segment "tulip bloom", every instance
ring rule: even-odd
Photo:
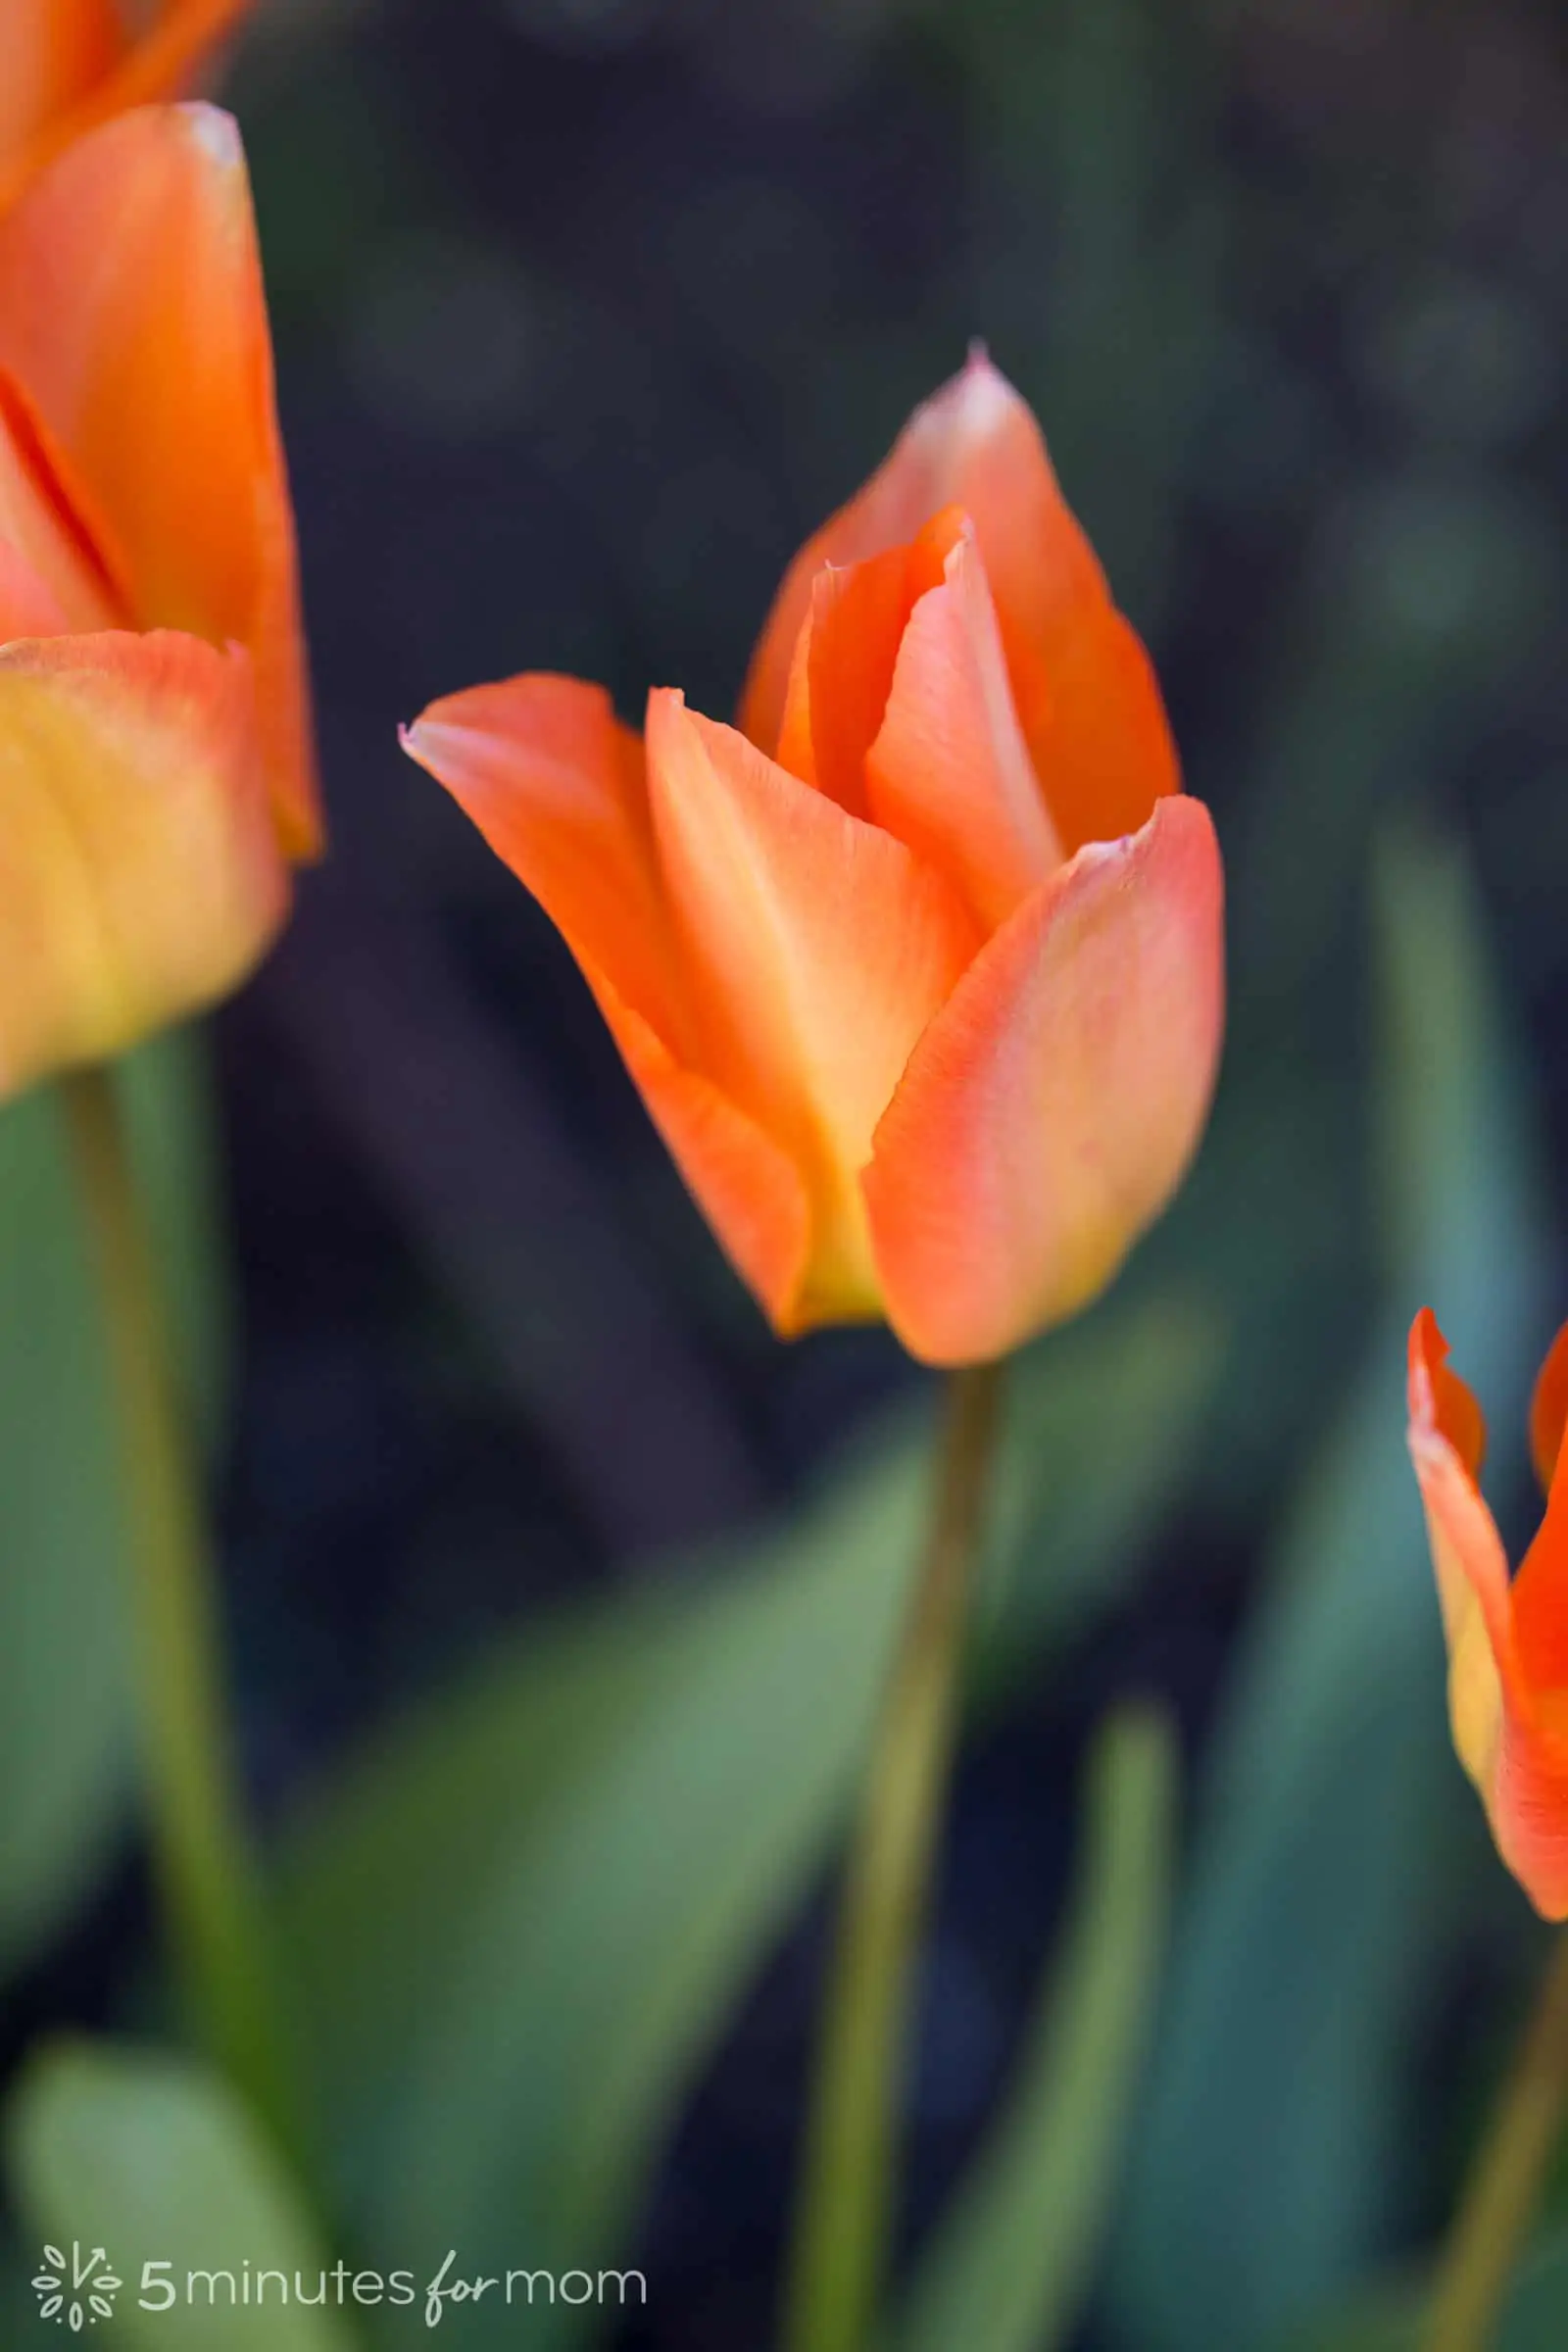
[[[0,84],[0,211],[6,210],[32,175],[79,136],[119,113],[189,92],[218,44],[249,6],[252,0],[162,0],[136,29],[122,0],[0,0],[0,51],[5,63]]]
[[[292,519],[272,396],[270,340],[242,152],[232,121],[205,105],[138,110],[89,134],[40,175],[0,224],[0,1097],[63,1065],[103,1058],[226,993],[257,960],[287,910],[289,858],[314,852],[318,836]]]
[[[1099,1291],[1179,1183],[1205,1121],[1222,1027],[1221,866],[1208,812],[1184,795],[1153,673],[1062,498],[1030,410],[981,356],[914,415],[885,465],[794,560],[758,647],[736,730],[699,715],[671,689],[650,695],[644,740],[617,722],[603,690],[567,678],[529,674],[435,703],[404,737],[546,908],[565,938],[690,1188],[779,1333],[885,1316],[914,1354],[941,1365],[988,1359],[1076,1310]]]
[[[1557,1476],[1568,1404],[1568,1325],[1558,1334],[1538,1381],[1531,1418],[1532,1455],[1547,1500],[1544,1522],[1512,1582],[1500,1535],[1477,1485],[1486,1444],[1485,1421],[1472,1392],[1447,1366],[1448,1348],[1430,1310],[1421,1311],[1409,1341],[1409,1441],[1430,1535],[1449,1658],[1449,1709],[1455,1750],[1482,1797],[1500,1855],[1544,1918],[1568,1920],[1568,1475]]]

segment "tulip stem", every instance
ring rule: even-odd
[[[131,1624],[140,1706],[140,1747],[154,1862],[172,1956],[194,2031],[208,2053],[286,2145],[292,2138],[259,1868],[251,1845],[227,1719],[219,1606],[196,1460],[172,1367],[160,1281],[113,1074],[98,1067],[66,1076],[60,1087],[100,1295],[129,1528],[132,1570]]]
[[[999,1417],[1000,1366],[990,1365],[952,1374],[930,1531],[883,1700],[841,1901],[837,1943],[806,2147],[784,2332],[790,2352],[865,2352],[881,2298],[895,2205],[898,2104],[934,1856],[955,1738],[959,1669]]]
[[[1533,2012],[1494,2109],[1465,2188],[1439,2269],[1425,2339],[1425,2352],[1481,2352],[1492,2341],[1517,2259],[1533,2220],[1568,2104],[1568,1934],[1558,1935]]]

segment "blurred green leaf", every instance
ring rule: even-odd
[[[1146,2352],[1254,2352],[1344,2290],[1373,2253],[1399,2184],[1417,2032],[1452,1920],[1455,1878],[1481,1840],[1474,1804],[1448,1749],[1442,1639],[1418,1506],[1401,1441],[1404,1329],[1424,1298],[1438,1304],[1465,1370],[1503,1410],[1521,1397],[1535,1350],[1541,1227],[1503,1024],[1489,982],[1477,909],[1457,852],[1408,834],[1386,846],[1378,892],[1393,1298],[1364,1369],[1313,1457],[1285,1520],[1210,1752],[1194,1861],[1114,2280],[1113,2311],[1123,2340]]]
[[[122,1590],[125,1580],[116,1446],[91,1276],[55,1100],[41,1090],[0,1111],[0,1979],[56,1930],[93,1880],[125,1803],[130,1752],[130,1703]],[[217,1428],[222,1400],[223,1314],[204,1102],[192,1040],[167,1038],[132,1058],[122,1073],[134,1143],[166,1264],[191,1396],[209,1430]]]
[[[766,1542],[717,1547],[697,1579],[670,1580],[621,1609],[511,1642],[469,1682],[377,1742],[301,1835],[292,1868],[292,1923],[322,2106],[344,2151],[350,2200],[369,2238],[414,2259],[456,2242],[480,2265],[591,2266],[622,2241],[654,2153],[690,2078],[823,1859],[867,1733],[896,1611],[920,1533],[928,1477],[921,1430],[861,1450],[794,1523]],[[1212,1327],[1188,1311],[1159,1305],[1104,1316],[1039,1351],[1022,1368],[1012,1401],[999,1499],[990,1623],[996,1648],[1050,1641],[1123,1591],[1209,1388],[1216,1353]],[[534,2315],[541,2345],[585,2324],[561,2311]],[[1118,1447],[1090,1443],[1115,1421]]]
[[[36,2320],[37,2300],[29,2286],[29,2278],[36,2266],[35,2261],[25,2262],[21,2249],[8,2235],[0,2234],[0,2343],[24,2343],[24,2328]]]
[[[187,1030],[167,1033],[121,1062],[118,1071],[134,1158],[166,1282],[168,1304],[193,1419],[207,1444],[217,1447],[226,1428],[230,1396],[232,1303],[211,1066],[201,1033]]]
[[[193,2352],[347,2352],[354,2332],[335,2307],[339,2288],[328,2278],[320,2307],[297,2301],[292,2290],[298,2273],[312,2297],[331,2264],[299,2210],[294,2191],[256,2126],[225,2085],[193,2064],[149,2052],[74,2043],[42,2053],[24,2072],[8,2115],[8,2155],[17,2200],[41,2238],[58,2247],[102,2247],[121,2280],[111,2340],[151,2352],[181,2345]],[[290,2286],[289,2300],[242,2303],[246,2265],[252,2274],[280,2271]],[[230,2273],[238,2282],[233,2308],[224,2281],[187,2291],[191,2273]],[[165,2285],[176,2296],[170,2309],[143,2310],[143,2278],[148,2302],[163,2305]]]
[[[896,2339],[901,2352],[952,2352],[956,2345],[987,2352],[1049,2352],[1064,2340],[1079,2313],[1108,2215],[1163,1949],[1175,1830],[1178,1756],[1166,1719],[1146,1709],[1129,1709],[1108,1720],[1096,1741],[1089,1768],[1083,1855],[1072,1908],[1035,2027],[1001,2118],[916,2274]]]
[[[1523,2265],[1509,2292],[1494,2352],[1561,2352],[1564,2311],[1568,2309],[1568,2237],[1554,2233],[1543,2237]],[[1423,2294],[1419,2282],[1405,2281],[1375,2290],[1299,2338],[1291,2352],[1422,2352]]]

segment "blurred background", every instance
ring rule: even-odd
[[[1430,1300],[1493,1411],[1497,1506],[1516,1541],[1532,1526],[1521,1437],[1529,1377],[1564,1307],[1556,1182],[1568,1145],[1568,36],[1556,0],[264,0],[229,85],[254,168],[302,545],[333,849],[269,969],[214,1025],[206,1078],[149,1068],[148,1133],[230,1271],[196,1275],[247,1767],[277,1847],[342,2236],[392,2265],[452,2244],[547,2261],[605,2246],[647,2270],[647,2311],[566,2315],[463,2340],[741,2352],[765,2343],[827,1921],[824,1869],[918,1504],[927,1384],[879,1333],[774,1345],[685,1199],[560,942],[394,735],[431,696],[530,666],[606,680],[628,718],[657,682],[725,715],[783,563],[979,335],[1041,414],[1063,483],[1161,669],[1191,787],[1214,806],[1229,866],[1233,1019],[1215,1124],[1190,1188],[1107,1301],[1018,1367],[1006,1490],[923,2004],[907,2233],[922,2244],[985,2135],[1068,1898],[1085,1740],[1108,1704],[1151,1694],[1175,1710],[1185,1770],[1167,1958],[1122,2173],[1063,2339],[1123,2352],[1362,2343],[1362,2296],[1421,2264],[1543,1948],[1447,1749],[1438,1620],[1402,1442],[1401,1331]],[[40,1270],[72,1256],[38,1105],[0,1129],[0,1302],[30,1336],[0,1368],[0,2032],[7,2066],[56,2031],[158,2029],[151,1908],[128,1798],[122,1644],[84,1500],[81,1344]],[[75,1470],[72,1526],[35,1490]]]

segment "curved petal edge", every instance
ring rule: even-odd
[[[921,1038],[878,1129],[862,1182],[889,1318],[911,1353],[936,1364],[956,1364],[995,1357],[1079,1309],[1102,1287],[1180,1183],[1202,1132],[1215,1079],[1223,1027],[1223,876],[1213,823],[1203,805],[1181,795],[1161,801],[1141,831],[1113,845],[1090,845],[1041,886],[992,938]]]

